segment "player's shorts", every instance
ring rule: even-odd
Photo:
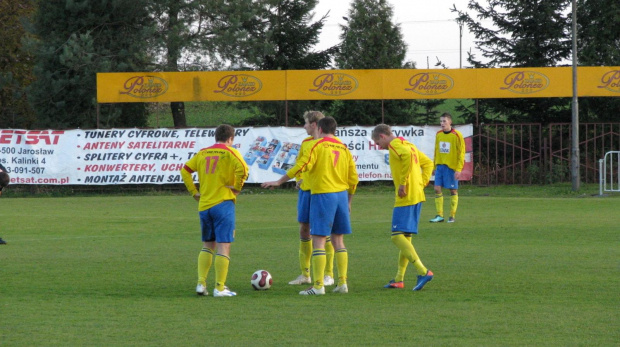
[[[297,221],[300,223],[309,223],[310,219],[310,208],[311,194],[310,190],[303,190],[299,189],[298,195],[297,210]]]
[[[328,236],[331,234],[352,234],[350,222],[350,217],[348,205],[348,195],[347,191],[335,193],[313,194],[310,203],[310,221],[311,235],[324,236]]]
[[[418,234],[418,227],[420,216],[422,204],[421,202],[414,205],[403,206],[399,207],[394,207],[393,211],[392,222],[392,232],[398,232]]]
[[[446,165],[437,165],[435,172],[435,177],[434,186],[441,186],[448,189],[458,189],[458,181],[455,177],[455,171],[451,169]]]
[[[202,241],[205,242],[230,243],[234,241],[235,223],[235,203],[231,200],[226,200],[206,210],[199,212],[202,235]]]

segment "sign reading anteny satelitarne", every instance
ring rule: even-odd
[[[299,70],[277,71],[227,71],[197,72],[97,73],[97,101],[101,103],[194,101],[258,101],[281,100],[325,100],[346,99],[350,100],[375,99],[427,99],[492,98],[572,97],[572,69],[568,67],[551,68],[448,69],[434,70],[401,69],[395,70]],[[578,93],[580,97],[597,96],[620,97],[620,66],[612,67],[578,67]]]

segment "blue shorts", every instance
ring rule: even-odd
[[[311,194],[310,189],[306,191],[299,189],[298,195],[297,212],[297,221],[300,223],[309,223],[310,219],[310,208]]]
[[[235,223],[235,203],[231,200],[226,200],[206,210],[199,212],[202,235],[202,241],[205,242],[230,243],[234,241]]]
[[[458,180],[455,179],[455,171],[451,169],[446,165],[438,165],[435,171],[435,177],[434,186],[441,186],[448,189],[458,189]]]
[[[346,190],[342,192],[336,193],[313,194],[310,203],[310,219],[311,235],[324,236],[328,236],[331,234],[351,234],[350,215],[348,205],[348,194]]]
[[[417,203],[419,204],[397,207],[393,208],[392,225],[392,232],[399,232],[417,234],[418,230],[419,219],[421,211],[422,203]]]

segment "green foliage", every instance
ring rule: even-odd
[[[482,52],[483,60],[469,53],[467,61],[476,68],[533,67],[551,67],[570,57],[570,11],[570,0],[537,0],[528,2],[513,0],[490,0],[485,7],[475,0],[470,0],[467,8],[474,13],[470,13],[462,9],[453,9],[458,15],[458,19],[464,22],[476,38],[476,48]],[[527,98],[525,99],[488,99],[480,100],[480,121],[488,122],[496,120],[498,115],[510,122],[540,122],[545,123],[571,121],[570,98]],[[493,27],[484,26],[484,21],[493,21]]]
[[[578,60],[580,66],[620,66],[620,2],[613,0],[591,0],[587,1],[579,0],[578,5],[577,21],[578,27]],[[584,122],[607,121],[617,121],[618,110],[620,110],[620,98],[615,97],[581,98],[579,102],[579,113],[580,121]]]
[[[338,69],[391,69],[414,68],[413,63],[405,63],[406,48],[400,26],[392,23],[393,11],[392,7],[386,0],[353,0],[349,9],[346,25],[342,26],[340,51],[336,55],[335,59]],[[415,103],[409,100],[340,100],[333,103],[328,113],[334,114],[340,125],[372,125],[382,122],[393,124],[416,124]]]
[[[35,120],[34,112],[28,103],[25,91],[34,78],[32,71],[33,65],[33,57],[22,44],[22,39],[25,35],[24,23],[26,18],[31,15],[34,10],[34,3],[30,1],[8,1],[2,0],[0,4],[0,31],[2,35],[2,43],[0,47],[0,128],[30,128]]]
[[[262,70],[319,70],[328,68],[333,56],[339,48],[335,46],[322,51],[313,51],[313,47],[318,43],[319,35],[327,17],[327,13],[316,21],[312,21],[313,12],[318,0],[266,0],[259,16],[250,22],[245,23],[245,28],[249,34],[248,41],[254,42],[256,49],[245,51],[241,50],[239,54],[248,68]],[[303,124],[301,117],[306,110],[325,110],[330,106],[331,101],[275,101],[271,102],[249,103],[243,105],[259,108],[260,112],[257,116],[246,120],[243,125],[282,125],[286,123],[286,117],[288,112],[288,125],[294,125]],[[258,48],[263,51],[257,52]]]
[[[120,0],[104,1],[85,0],[80,2],[37,1],[38,8],[33,20],[33,32],[37,38],[35,74],[38,78],[31,86],[29,97],[38,116],[38,127],[62,128],[81,127],[91,128],[96,126],[96,74],[100,72],[119,72],[144,71],[150,59],[145,39],[152,33],[151,26],[146,9],[147,0],[125,1]],[[145,126],[147,117],[144,104],[132,104],[102,108],[99,125],[108,127],[119,126]]]
[[[298,237],[295,210],[296,193],[275,194],[243,193],[238,199],[236,240],[232,246],[227,285],[239,295],[234,298],[198,297],[194,294],[197,256],[201,248],[196,203],[189,195],[18,199],[4,201],[2,234],[8,245],[0,246],[2,307],[0,336],[3,346],[67,345],[122,346],[189,346],[205,340],[209,345],[246,346],[330,344],[336,339],[353,346],[390,345],[500,345],[505,346],[538,345],[615,345],[620,338],[617,290],[620,280],[615,274],[620,253],[617,246],[616,207],[608,198],[557,198],[556,194],[541,194],[541,188],[506,187],[485,190],[490,196],[469,196],[468,187],[462,187],[456,224],[426,222],[433,216],[432,189],[427,191],[430,200],[423,208],[419,234],[412,239],[424,264],[435,272],[435,279],[419,292],[412,292],[416,272],[410,265],[405,278],[406,290],[386,290],[381,287],[395,275],[398,251],[390,241],[390,219],[394,196],[393,190],[360,191],[353,200],[352,220],[354,235],[344,237],[349,254],[349,294],[339,295],[329,292],[323,297],[303,297],[297,294],[302,287],[285,284],[297,275]],[[262,292],[252,290],[249,283],[251,273],[264,267],[275,277],[272,289]],[[213,290],[213,267],[208,277],[208,290]],[[321,312],[318,318],[309,319],[309,311]],[[511,192],[525,196],[510,199]]]

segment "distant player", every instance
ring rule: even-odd
[[[455,223],[455,217],[458,205],[458,183],[464,163],[466,149],[464,139],[461,133],[452,127],[452,116],[448,113],[444,113],[440,118],[440,123],[442,130],[436,133],[434,160],[435,170],[435,181],[434,186],[435,194],[435,204],[437,213],[436,217],[429,221],[435,223],[444,221],[443,200],[442,187],[449,189],[451,194],[450,205],[450,216],[447,223]]]
[[[196,289],[197,295],[208,295],[206,284],[206,279],[215,255],[215,286],[212,296],[217,297],[236,296],[235,292],[230,291],[225,285],[229,268],[230,256],[230,245],[234,241],[235,227],[235,207],[236,197],[240,192],[249,174],[248,167],[240,153],[232,146],[234,139],[235,130],[232,126],[224,124],[217,127],[215,133],[216,144],[210,147],[202,149],[189,160],[181,170],[181,175],[188,190],[199,203],[198,209],[202,233],[203,247],[198,258],[198,283]],[[192,178],[192,172],[197,172],[200,190],[196,188]]]
[[[6,169],[1,163],[0,166],[0,197],[2,194],[2,190],[10,184],[10,178]],[[0,240],[0,245],[6,245],[7,243],[1,237]]]
[[[419,220],[422,204],[425,200],[424,187],[428,185],[433,168],[433,162],[413,144],[401,137],[394,136],[389,125],[381,124],[376,126],[371,135],[372,139],[383,149],[389,150],[389,162],[395,189],[395,201],[392,218],[392,232],[391,236],[392,242],[399,248],[398,270],[395,278],[388,283],[384,288],[404,288],[404,276],[409,263],[413,263],[418,273],[416,286],[412,289],[416,291],[421,290],[433,277],[433,273],[423,265],[412,243],[412,235],[418,233]]]
[[[300,225],[299,233],[300,237],[299,254],[300,269],[301,273],[297,278],[289,282],[290,285],[295,285],[308,284],[312,283],[310,272],[311,259],[312,253],[312,242],[310,234],[310,203],[311,197],[310,182],[307,176],[307,172],[302,172],[301,170],[307,159],[315,140],[319,138],[317,122],[325,116],[320,111],[308,111],[303,116],[305,121],[304,128],[309,136],[303,140],[300,149],[299,154],[296,159],[296,164],[292,167],[277,181],[266,182],[262,184],[263,188],[278,186],[297,176],[298,197],[297,210],[297,218]],[[334,285],[333,272],[334,249],[331,242],[331,238],[328,236],[325,243],[326,263],[324,281],[325,286]]]
[[[334,136],[337,126],[336,121],[331,117],[326,117],[318,121],[319,135],[320,139],[313,144],[307,159],[302,167],[302,171],[308,171],[307,176],[310,181],[311,189],[310,212],[310,233],[312,237],[313,252],[311,261],[312,265],[313,286],[306,290],[300,292],[301,295],[325,295],[324,276],[326,260],[325,246],[327,237],[331,235],[331,239],[335,250],[335,255],[338,272],[338,286],[332,291],[338,293],[348,293],[347,277],[348,265],[348,254],[344,242],[344,235],[352,233],[350,222],[350,211],[352,198],[358,183],[358,178],[355,163],[349,150],[343,143]]]

